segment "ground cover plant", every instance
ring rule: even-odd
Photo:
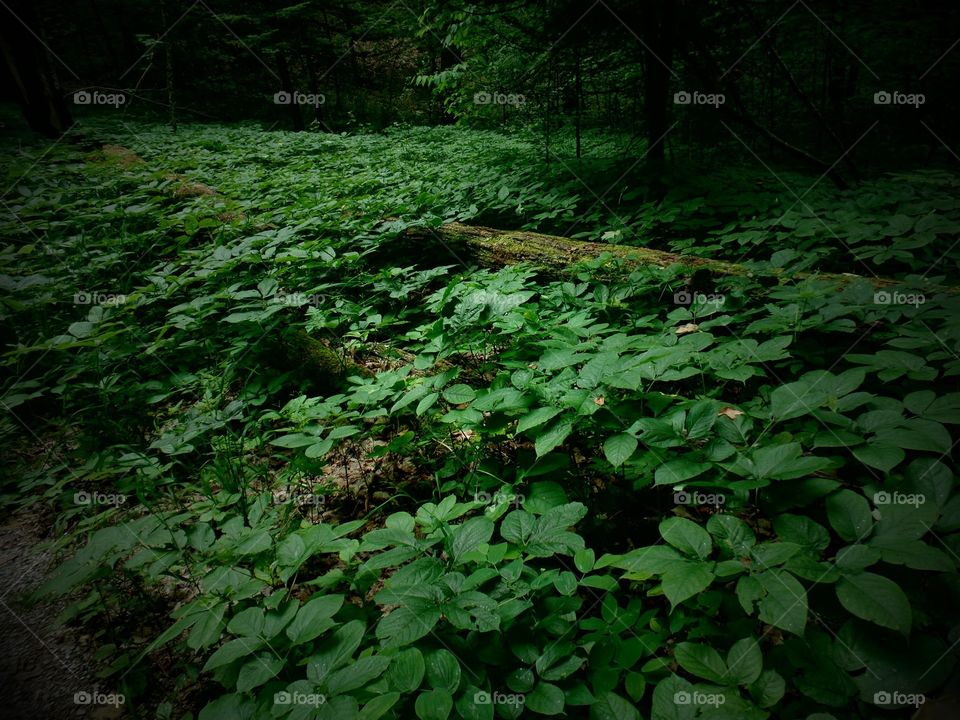
[[[421,43],[455,47],[473,60],[439,71],[380,36],[409,95],[377,99],[377,111],[360,123],[360,89],[343,78],[343,115],[323,116],[306,132],[278,128],[252,112],[219,123],[132,113],[90,112],[52,140],[29,132],[11,108],[2,118],[6,152],[1,247],[3,505],[8,516],[42,515],[54,569],[22,602],[59,605],[59,621],[88,637],[95,684],[71,684],[69,703],[95,717],[485,720],[554,716],[597,720],[763,718],[949,717],[958,697],[960,507],[954,451],[960,417],[960,204],[956,168],[936,162],[881,166],[834,184],[829,170],[779,158],[775,172],[731,131],[727,145],[696,156],[693,139],[712,137],[694,122],[668,157],[627,168],[622,161],[638,134],[580,106],[582,92],[531,83],[528,113],[495,123],[480,81],[510,76],[523,49],[495,53],[487,16],[466,6],[427,3],[414,18]],[[600,251],[547,257],[539,233],[599,244]],[[507,8],[504,33],[526,33],[529,9]],[[487,240],[458,240],[456,223],[492,229]],[[316,18],[305,2],[279,14],[287,22]],[[507,258],[497,238],[513,237],[530,255]],[[597,61],[601,48],[580,47],[575,73]],[[622,67],[593,75],[598,84],[636,77]],[[302,38],[275,46],[296,57]],[[695,62],[678,48],[675,62],[693,71]],[[446,121],[426,122],[440,99]]]

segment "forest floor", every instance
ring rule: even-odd
[[[49,541],[49,527],[38,520],[36,511],[22,510],[5,519],[0,529],[0,635],[3,639],[3,652],[0,656],[0,682],[4,717],[10,720],[34,720],[38,718],[94,718],[106,720],[123,716],[122,708],[107,706],[92,708],[75,702],[75,694],[82,691],[93,692],[97,685],[90,654],[96,648],[82,630],[63,626],[56,619],[68,603],[64,600],[35,601],[28,599],[49,577],[54,557],[53,551],[42,549]]]

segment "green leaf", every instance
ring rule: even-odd
[[[577,552],[574,556],[574,563],[578,571],[582,573],[587,573],[592,570],[595,562],[595,552],[591,549],[588,548]]]
[[[678,643],[675,649],[675,658],[680,666],[688,672],[699,677],[718,683],[723,683],[727,673],[727,667],[720,655],[715,649],[707,645],[688,642]]]
[[[237,638],[227,642],[216,650],[208,659],[202,669],[203,672],[207,672],[232,662],[238,659],[252,654],[262,646],[263,642],[256,638]]]
[[[495,527],[493,521],[486,517],[473,517],[454,529],[451,545],[450,556],[454,564],[459,564],[464,555],[478,548],[481,544],[489,542]]]
[[[391,662],[391,658],[380,655],[374,655],[363,657],[351,663],[345,667],[333,673],[326,682],[328,692],[332,695],[344,694],[362,687],[383,674]]]
[[[767,670],[762,672],[756,681],[750,685],[749,690],[750,694],[758,705],[763,708],[768,708],[773,706],[779,702],[783,697],[785,692],[785,682],[782,676],[772,670]]]
[[[753,637],[747,637],[735,642],[728,652],[727,659],[727,669],[726,680],[740,685],[750,685],[759,679],[763,666],[763,657],[758,643]]]
[[[353,620],[340,628],[331,636],[321,642],[317,653],[308,659],[307,674],[309,678],[320,682],[324,680],[335,670],[349,661],[355,650],[359,647],[366,628],[364,623],[359,620]]]
[[[627,700],[612,692],[608,691],[599,695],[590,707],[590,720],[641,720],[641,716],[638,710]]]
[[[897,584],[885,577],[867,572],[845,575],[836,585],[836,593],[841,604],[854,615],[860,618],[897,631],[905,635],[909,634],[912,622],[912,615],[909,601],[903,591]]]
[[[428,409],[434,405],[439,398],[439,393],[433,392],[421,399],[416,408],[415,413],[418,417],[423,415]]]
[[[536,713],[543,715],[557,715],[563,712],[565,701],[563,691],[555,685],[545,682],[540,682],[531,693],[526,694],[524,707]]]
[[[663,590],[665,595],[674,607],[689,598],[700,593],[710,585],[715,577],[711,569],[713,563],[706,563],[686,561],[678,561],[663,574],[662,581]]]
[[[414,646],[401,652],[395,656],[387,672],[387,678],[390,685],[400,692],[407,693],[412,692],[420,686],[425,674],[425,663],[421,651]]]
[[[450,650],[440,649],[427,654],[425,662],[427,680],[434,689],[444,689],[452,695],[459,688],[461,677],[460,663]]]
[[[384,647],[397,647],[409,644],[428,634],[440,619],[440,610],[434,607],[414,608],[403,606],[395,609],[382,619],[377,626],[376,633],[377,638],[381,640]]]
[[[518,422],[517,428],[517,432],[524,432],[529,429],[536,427],[552,419],[557,415],[562,412],[562,408],[554,407],[539,407],[523,415]]]
[[[453,705],[453,701],[452,697],[448,691],[441,689],[435,689],[433,690],[424,692],[418,695],[415,704],[415,710],[417,717],[421,720],[449,720]]]
[[[862,495],[853,491],[844,489],[828,497],[826,501],[827,514],[831,525],[840,537],[850,542],[857,542],[865,538],[873,527],[873,521],[868,500]]]
[[[711,468],[711,464],[702,462],[696,462],[688,458],[684,457],[672,460],[658,467],[655,473],[655,480],[654,485],[673,485],[683,482],[699,475]]]
[[[237,692],[247,692],[277,676],[284,664],[283,659],[275,656],[271,653],[264,652],[257,655],[242,666],[237,679]]]
[[[603,448],[604,454],[608,462],[615,467],[619,467],[631,457],[636,450],[639,444],[637,438],[632,435],[624,433],[609,437],[604,443]]]
[[[864,464],[877,469],[885,473],[890,471],[906,457],[904,449],[888,443],[873,442],[850,449],[855,458]]]
[[[475,399],[476,395],[476,391],[468,385],[460,383],[452,386],[444,390],[443,395],[443,399],[450,404],[459,405],[468,403]]]
[[[808,611],[808,602],[805,588],[789,573],[780,569],[773,569],[753,576],[759,583],[765,594],[760,600],[758,617],[764,622],[799,635],[803,635]]]
[[[383,695],[377,696],[372,699],[364,705],[358,716],[358,720],[377,720],[383,716],[397,703],[401,696],[399,692],[392,692]]]
[[[661,522],[659,526],[660,533],[666,542],[689,556],[695,556],[702,560],[708,557],[712,549],[712,541],[707,531],[699,525],[685,518],[677,517],[671,517]]]
[[[286,634],[293,644],[301,644],[314,639],[331,627],[333,623],[325,622],[339,611],[343,604],[344,595],[326,595],[313,598],[301,607],[296,616],[286,629]]]
[[[574,422],[572,418],[565,418],[558,421],[536,438],[535,443],[535,450],[538,458],[545,455],[564,442],[572,431]]]

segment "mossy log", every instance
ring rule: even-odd
[[[696,271],[702,270],[717,275],[750,276],[753,270],[740,264],[640,247],[574,240],[570,238],[526,231],[508,231],[456,223],[450,223],[434,229],[423,228],[409,229],[407,236],[418,244],[420,255],[424,250],[423,243],[443,248],[456,259],[469,260],[485,267],[502,267],[524,261],[545,270],[547,275],[562,275],[571,265],[608,255],[623,263],[626,267],[653,266],[664,268],[677,265]],[[900,285],[896,280],[851,274],[817,273],[818,278],[844,282],[865,279],[878,288]],[[810,277],[812,273],[798,273],[794,277]],[[956,293],[957,288],[938,288]],[[771,276],[784,274],[773,269]]]
[[[367,376],[371,374],[367,369],[342,356],[323,342],[312,337],[301,327],[287,327],[280,333],[279,342],[280,357],[278,359],[282,369],[292,371],[299,378],[308,382],[316,389],[331,392],[341,389],[347,377],[355,375]]]

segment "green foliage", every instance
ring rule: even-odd
[[[152,665],[170,648],[182,686],[203,688],[200,720],[243,717],[400,718],[583,716],[594,718],[807,717],[828,707],[836,719],[870,717],[875,692],[938,693],[953,672],[960,516],[952,450],[960,396],[951,386],[960,371],[958,298],[922,273],[926,257],[904,252],[878,262],[905,280],[898,292],[925,294],[923,304],[884,302],[871,282],[802,275],[777,243],[802,237],[798,252],[845,270],[850,258],[824,233],[781,233],[749,244],[734,226],[714,237],[722,252],[753,246],[748,275],[711,279],[722,302],[682,302],[687,272],[680,267],[625,269],[603,257],[552,280],[523,265],[496,271],[473,268],[437,244],[406,251],[403,230],[480,217],[480,207],[513,213],[518,225],[568,221],[583,202],[569,186],[539,184],[532,146],[519,136],[417,129],[372,136],[269,135],[242,128],[182,128],[178,145],[151,152],[164,136],[154,128],[124,137],[148,162],[109,172],[64,145],[22,187],[0,256],[11,297],[2,310],[13,328],[2,400],[11,411],[60,438],[60,463],[4,489],[13,502],[41,496],[58,507],[73,552],[44,589],[74,599],[68,617],[97,627],[104,617],[126,618],[101,634],[115,652],[109,674],[149,716]],[[170,197],[167,170],[217,185],[217,196]],[[890,227],[904,238],[934,209],[917,200]],[[948,193],[954,178],[920,172],[913,177]],[[126,502],[77,502],[76,493],[123,494]],[[584,233],[601,236],[609,227],[600,215],[586,215]],[[138,612],[156,625],[135,633]],[[319,368],[338,380],[322,387]]]

